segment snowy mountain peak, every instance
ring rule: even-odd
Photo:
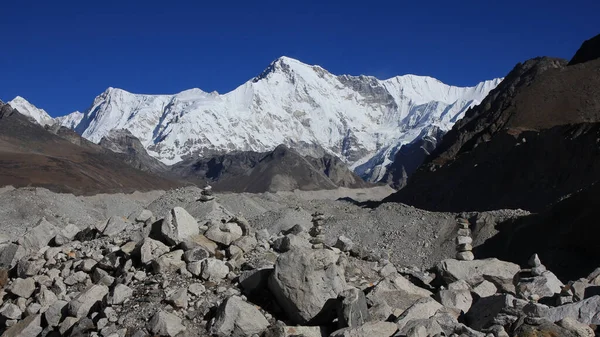
[[[12,100],[8,102],[9,105],[20,112],[20,113],[33,119],[41,125],[52,125],[54,122],[52,117],[44,110],[36,107],[24,98],[19,95]]]

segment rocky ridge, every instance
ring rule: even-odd
[[[595,271],[586,278],[564,284],[533,255],[526,268],[493,258],[468,260],[444,259],[427,271],[397,265],[341,235],[330,245],[324,235],[328,230],[327,214],[315,212],[310,219],[275,233],[255,228],[242,216],[226,209],[210,190],[204,190],[195,207],[206,211],[193,217],[183,207],[171,207],[161,216],[146,209],[124,216],[114,216],[83,229],[70,224],[60,228],[42,219],[15,242],[3,242],[0,248],[1,285],[0,323],[5,336],[269,336],[480,336],[539,335],[594,336],[593,326],[599,324],[600,298],[596,291],[600,284],[599,272]],[[459,236],[476,225],[460,217],[456,222]]]

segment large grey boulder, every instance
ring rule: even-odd
[[[317,250],[309,249],[295,249],[280,255],[277,259],[273,273],[269,280],[269,288],[274,295],[277,301],[293,322],[297,324],[304,324],[316,318],[322,310],[335,310],[335,301],[342,291],[346,288],[346,284],[344,275],[345,261],[333,251],[321,249]],[[327,304],[329,308],[324,308]]]
[[[473,300],[470,290],[460,289],[449,289],[439,291],[436,295],[436,299],[444,306],[454,311],[458,314],[468,312],[472,304]]]
[[[160,228],[163,239],[168,243],[172,245],[177,244],[190,237],[199,234],[199,229],[198,224],[194,218],[184,209],[180,207],[176,207],[169,211],[163,220]]]
[[[214,335],[226,337],[239,337],[250,336],[254,334],[259,335],[269,327],[269,323],[261,312],[253,305],[246,302],[240,297],[236,296],[232,296],[225,300],[218,308],[216,314],[214,323],[211,330]]]
[[[57,227],[48,222],[45,218],[41,218],[35,227],[29,229],[17,242],[24,248],[27,253],[36,253],[44,247],[48,246],[51,241],[60,231]]]
[[[69,302],[68,307],[68,312],[73,316],[79,318],[87,316],[91,309],[95,306],[102,301],[109,291],[108,287],[104,285],[92,285],[80,293],[79,295]]]
[[[184,252],[183,250],[175,250],[175,251],[164,254],[157,258],[152,261],[151,263],[154,273],[174,272],[178,270],[186,265],[182,259]]]
[[[20,259],[24,257],[27,253],[23,247],[19,245],[12,243],[5,243],[0,245],[0,268],[5,269],[10,269],[14,267],[18,263]]]
[[[148,264],[153,260],[166,253],[169,252],[169,247],[159,241],[150,238],[146,238],[139,243],[136,249],[139,256],[142,264]]]
[[[152,318],[149,323],[148,328],[150,332],[156,335],[163,336],[168,336],[173,337],[186,330],[185,326],[181,324],[182,319],[173,314],[169,313],[165,311],[158,311]]]
[[[398,329],[395,323],[388,322],[368,322],[363,325],[359,327],[353,328],[345,328],[335,331],[329,335],[331,337],[389,337],[393,335]]]
[[[339,295],[338,314],[338,325],[341,327],[357,327],[370,320],[370,317],[365,296],[363,292],[359,289],[353,287],[345,290]]]
[[[12,320],[16,320],[20,319],[22,314],[23,314],[22,310],[16,305],[11,303],[5,303],[0,309],[0,316],[4,317],[5,319]]]
[[[236,223],[232,222],[224,223],[213,223],[205,233],[204,235],[209,239],[215,242],[219,243],[223,245],[228,246],[233,242],[238,239],[242,237],[243,233],[242,228]]]
[[[531,295],[536,295],[540,298],[552,297],[556,294],[560,293],[564,284],[551,272],[546,270],[542,272],[540,276],[536,276],[518,279],[519,280],[516,286],[516,292],[518,296],[524,299],[528,299]]]
[[[400,315],[396,321],[398,329],[402,330],[410,321],[420,319],[428,319],[435,315],[438,311],[444,308],[440,303],[431,298],[422,298],[417,301]]]
[[[48,307],[48,308],[44,313],[44,317],[46,321],[50,327],[57,327],[61,320],[65,311],[68,302],[62,300],[58,300]]]
[[[20,321],[16,324],[11,327],[2,334],[2,337],[36,337],[41,333],[43,329],[41,326],[41,318],[39,314],[29,316]]]
[[[129,223],[127,219],[119,216],[113,216],[108,219],[108,220],[106,225],[102,233],[107,236],[113,236],[125,230],[130,223]]]
[[[507,292],[514,293],[515,289],[513,282],[515,275],[520,271],[520,267],[514,263],[502,261],[494,258],[489,259],[466,261],[461,261],[454,259],[447,259],[440,262],[436,267],[439,274],[448,284],[460,280],[464,280],[472,286],[476,286],[485,280],[492,282],[499,290]]]
[[[470,327],[476,330],[481,330],[496,325],[500,325],[505,326],[514,323],[522,313],[524,307],[529,303],[526,301],[518,299],[509,294],[498,294],[489,297],[481,298],[472,305],[466,316],[466,321]]]
[[[433,294],[429,291],[419,287],[410,282],[408,279],[396,273],[392,273],[392,274],[384,278],[376,284],[372,290],[368,293],[367,298],[368,303],[372,306],[374,306],[380,303],[385,303],[392,308],[393,312],[401,313],[412,305],[418,300],[422,298],[428,298]]]
[[[13,294],[24,298],[28,298],[32,295],[35,290],[35,282],[33,278],[16,278],[12,283],[8,289],[9,292]]]
[[[226,263],[220,260],[213,258],[209,258],[201,261],[202,270],[201,275],[202,279],[210,281],[219,281],[225,278],[229,272],[229,268]]]
[[[587,299],[577,302],[548,309],[546,313],[544,313],[545,318],[552,322],[556,322],[568,318],[572,318],[584,324],[600,324],[600,296],[596,295]]]

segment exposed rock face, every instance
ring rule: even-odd
[[[254,334],[260,334],[267,329],[269,323],[259,310],[239,297],[235,296],[229,298],[221,304],[217,310],[213,331],[216,335],[226,337],[239,337],[250,336]]]
[[[354,188],[371,186],[359,177],[350,171],[340,159],[326,154],[319,158],[304,157],[294,150],[282,145],[269,152],[264,153],[250,152],[240,152],[216,156],[208,159],[191,159],[175,164],[172,169],[176,174],[186,179],[200,183],[209,183],[216,191],[227,191],[259,193],[263,192],[286,191],[295,189],[306,190],[333,189],[341,186]]]
[[[269,288],[273,293],[278,302],[287,314],[294,322],[301,324],[318,319],[319,314],[328,316],[327,310],[335,310],[335,306],[330,307],[346,286],[343,262],[338,255],[329,250],[295,249],[280,255],[276,262],[274,271],[269,283]]]
[[[585,41],[580,48],[573,57],[569,63],[569,66],[575,65],[580,63],[584,63],[595,59],[600,58],[600,35],[596,35],[596,36],[590,39]]]
[[[184,209],[180,207],[175,207],[166,216],[161,225],[161,233],[163,238],[170,244],[177,244],[195,235],[199,235],[199,230],[197,221]]]
[[[472,286],[474,286],[486,280],[492,282],[498,287],[514,293],[514,289],[513,280],[516,274],[520,271],[520,267],[516,264],[495,259],[491,259],[468,261],[461,261],[452,259],[448,259],[440,262],[436,268],[444,280],[449,283],[459,280],[464,280]]]
[[[506,208],[539,211],[564,196],[586,187],[595,182],[600,172],[600,159],[595,140],[599,136],[600,122],[600,103],[596,98],[600,92],[600,78],[596,75],[600,66],[598,59],[568,67],[565,60],[546,58],[536,58],[516,66],[499,85],[484,100],[480,105],[469,110],[446,135],[433,153],[411,178],[407,186],[385,200],[402,202],[426,209],[444,211],[485,210]]]

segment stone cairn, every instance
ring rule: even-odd
[[[456,260],[470,261],[474,260],[474,255],[472,251],[472,243],[471,232],[469,228],[469,223],[467,219],[462,218],[458,218],[457,222],[458,222],[459,227],[456,239]]]
[[[313,225],[309,232],[310,236],[311,236],[310,243],[313,244],[313,248],[318,248],[324,246],[324,241],[323,226],[325,218],[324,214],[320,212],[316,212],[312,214],[312,219],[311,221]]]
[[[201,197],[200,195],[199,201],[205,202],[208,201],[212,200],[215,198],[212,191],[212,186],[208,185],[201,191]]]

